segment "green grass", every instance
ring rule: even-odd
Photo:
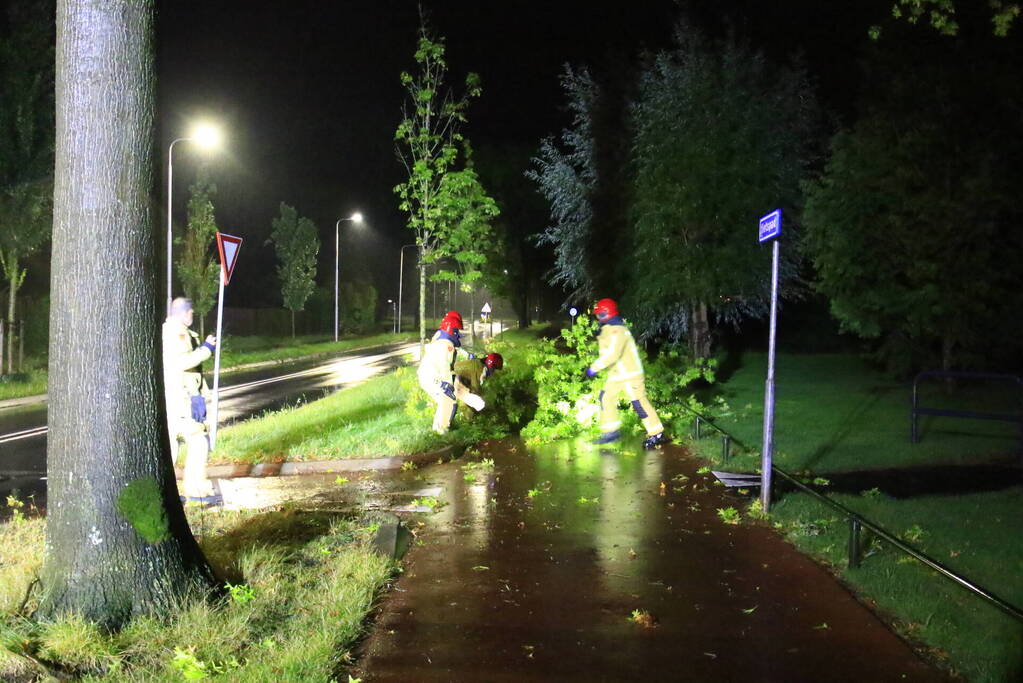
[[[211,456],[211,462],[262,462],[307,461],[404,455],[429,451],[448,445],[466,445],[482,439],[502,436],[528,419],[531,370],[525,363],[526,350],[542,331],[540,327],[506,332],[486,346],[478,345],[477,351],[496,351],[505,356],[505,368],[489,380],[484,388],[484,396],[491,405],[472,421],[456,421],[456,428],[442,437],[430,431],[434,404],[420,390],[412,366],[373,379],[308,404],[278,410],[226,428],[219,433],[216,451]]]
[[[981,463],[1003,457],[1017,446],[1017,427],[1007,423],[936,417],[921,417],[921,443],[909,444],[911,384],[894,381],[870,370],[858,357],[843,355],[778,355],[776,369],[775,464],[790,472],[806,470],[819,473],[917,466]],[[740,368],[717,389],[731,408],[717,423],[748,446],[751,451],[734,459],[730,466],[737,468],[758,466],[761,443],[766,355],[746,353]],[[973,396],[935,394],[930,384],[927,406],[943,405],[977,409],[978,400]],[[1013,404],[995,387],[1003,411],[1008,412]],[[710,456],[720,449],[719,443],[705,445],[700,454]]]
[[[341,339],[335,343],[332,338],[322,335],[298,337],[294,340],[289,336],[280,337],[260,336],[238,337],[228,336],[222,350],[221,367],[224,372],[257,363],[272,362],[284,362],[297,359],[335,354],[359,348],[399,342],[411,342],[419,338],[414,334],[399,334],[383,333],[369,336],[353,336]],[[25,362],[33,369],[6,381],[0,381],[0,400],[19,398],[44,394],[47,390],[48,378],[45,364],[39,359],[30,359]]]
[[[818,480],[818,489],[1018,607],[1023,604],[1023,546],[1018,537],[1018,517],[1023,504],[1023,487],[1012,486],[999,491],[953,495],[919,495],[896,499],[867,484],[864,491],[834,491],[828,475],[841,482],[843,473],[862,472],[882,490],[887,479],[876,471],[1012,461],[1017,437],[1013,425],[946,418],[923,418],[921,443],[909,445],[910,384],[892,381],[870,370],[856,356],[778,356],[775,463],[790,472],[800,472]],[[806,494],[788,493],[778,497],[770,518],[798,548],[830,565],[855,589],[889,615],[903,634],[927,647],[935,660],[972,681],[1008,681],[1023,675],[1023,625],[944,578],[875,539],[866,538],[861,568],[847,569],[847,521]],[[729,462],[726,470],[751,471],[758,468],[765,369],[765,356],[749,354],[732,376],[716,388],[732,408],[716,422],[752,448]],[[1011,411],[1013,398],[996,387],[984,395],[974,386],[948,394],[942,385],[927,386],[926,405],[1000,411]],[[720,444],[716,434],[695,445],[699,454],[720,463]]]
[[[206,532],[200,543],[210,561],[235,589],[216,599],[190,601],[172,615],[138,616],[118,633],[106,633],[73,615],[51,623],[36,622],[25,616],[33,605],[18,613],[7,604],[0,611],[0,680],[57,672],[92,681],[183,681],[215,676],[224,681],[313,681],[344,680],[353,645],[363,633],[365,620],[378,594],[394,572],[393,562],[372,552],[369,541],[376,526],[361,520],[289,507],[273,512],[219,512],[190,520]],[[13,532],[19,548],[32,558],[22,561],[11,558],[25,578],[36,573],[44,541],[41,519],[0,525],[0,548],[7,550]],[[14,591],[24,594],[27,586],[23,577]]]
[[[223,369],[231,369],[239,366],[270,361],[285,361],[303,357],[333,354],[358,348],[398,342],[409,342],[416,341],[417,335],[409,333],[396,335],[389,332],[368,336],[357,336],[341,339],[335,343],[332,338],[321,336],[304,336],[293,340],[289,337],[228,337],[222,350],[221,364]]]
[[[399,373],[390,373],[308,404],[283,409],[226,428],[219,433],[216,451],[211,456],[211,462],[276,462],[362,458],[406,454],[430,450],[445,444],[447,440],[431,433],[428,422],[423,424],[405,413],[406,394]]]

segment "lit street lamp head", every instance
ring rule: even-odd
[[[213,148],[219,146],[221,141],[221,135],[219,130],[209,125],[201,125],[196,127],[190,136],[193,140],[201,146],[207,148]]]
[[[355,223],[362,223],[363,219],[361,212],[354,212],[349,219]]]

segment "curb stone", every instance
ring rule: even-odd
[[[341,472],[377,471],[399,469],[407,462],[412,462],[418,465],[431,463],[440,458],[453,459],[461,455],[461,449],[456,452],[456,446],[450,445],[433,451],[402,456],[390,456],[374,458],[361,458],[315,461],[296,461],[273,463],[241,463],[207,466],[207,479],[227,479],[245,477],[258,478],[262,477],[287,476]],[[175,477],[180,480],[183,476],[183,467],[175,467]]]

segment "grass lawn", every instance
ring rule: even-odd
[[[414,367],[406,367],[311,403],[279,410],[227,427],[218,433],[217,449],[211,456],[211,462],[271,462],[362,458],[409,454],[429,451],[448,445],[465,445],[482,439],[500,437],[510,428],[526,420],[528,385],[531,370],[523,360],[528,346],[542,332],[541,328],[506,332],[485,346],[486,352],[497,351],[505,357],[505,368],[490,379],[484,387],[484,396],[491,405],[470,422],[456,420],[455,429],[442,437],[430,431],[434,405],[419,388]]]
[[[369,336],[350,336],[335,343],[332,338],[324,335],[304,336],[293,339],[289,336],[279,337],[258,336],[244,337],[228,337],[222,350],[221,369],[226,371],[250,364],[272,361],[283,362],[300,358],[340,353],[354,349],[390,343],[415,341],[419,336],[410,333],[400,334],[383,333]],[[45,394],[47,390],[47,370],[41,359],[27,359],[26,364],[34,368],[7,381],[0,380],[0,400]]]
[[[820,490],[1018,607],[1023,604],[1023,544],[1018,536],[1018,522],[1023,503],[1019,474],[1000,489],[969,492],[969,477],[962,475],[962,494],[928,492],[925,485],[917,495],[886,496],[885,489],[895,480],[888,470],[921,472],[931,467],[1014,462],[1017,434],[1011,424],[935,417],[923,418],[921,443],[908,444],[910,387],[875,374],[854,356],[778,356],[775,463],[788,472],[803,472],[818,479]],[[927,646],[938,661],[972,681],[1018,681],[1023,674],[1023,625],[957,586],[876,540],[866,538],[865,560],[857,570],[846,569],[847,522],[835,512],[804,494],[786,493],[777,497],[770,516],[780,531],[804,551],[831,565],[849,584],[895,619],[897,629]],[[766,357],[747,354],[742,365],[718,387],[732,409],[716,422],[755,451],[731,459],[726,470],[752,471],[758,467]],[[926,405],[1011,411],[1013,397],[996,388],[985,396],[974,386],[946,394],[943,385],[927,388]],[[700,441],[697,452],[720,463],[720,444],[716,437]],[[843,481],[861,482],[862,490],[848,490]]]
[[[44,541],[44,520],[28,517],[0,525],[0,680],[57,680],[45,674],[99,681],[181,681],[214,677],[227,681],[315,681],[344,680],[351,653],[377,596],[394,573],[394,562],[369,550],[374,524],[323,512],[287,508],[270,512],[190,512],[192,527],[204,530],[200,542],[211,563],[228,582],[229,592],[221,597],[189,602],[173,615],[137,617],[118,633],[106,633],[75,617],[44,623],[29,619],[39,593],[27,591],[41,564]],[[27,592],[31,598],[21,606]]]

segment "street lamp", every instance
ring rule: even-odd
[[[393,299],[388,299],[387,302],[392,305],[393,322],[392,326],[392,330],[396,335],[397,331],[397,312],[396,303]]]
[[[168,150],[168,166],[167,179],[168,183],[167,198],[167,292],[166,308],[169,315],[172,298],[172,187],[173,170],[172,158],[174,145],[179,142],[190,141],[195,142],[205,148],[211,148],[219,146],[221,138],[219,131],[214,127],[207,125],[200,125],[188,136],[174,139],[170,144]]]
[[[415,244],[401,246],[400,255],[399,280],[399,288],[397,306],[397,317],[398,321],[397,326],[397,332],[400,333],[401,323],[402,290],[403,278],[403,267],[404,249],[418,246]]]
[[[363,220],[362,214],[357,211],[347,218],[341,218],[336,222],[335,241],[335,309],[334,334],[334,341],[337,342],[339,333],[339,235],[340,223],[346,221],[350,221],[357,224],[361,224]]]

